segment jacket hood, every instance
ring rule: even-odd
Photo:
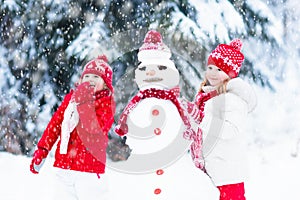
[[[230,80],[227,85],[227,91],[236,95],[243,99],[248,105],[248,112],[252,112],[256,106],[257,104],[257,100],[256,95],[252,87],[246,82],[240,78],[234,78]]]

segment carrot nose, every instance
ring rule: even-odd
[[[156,74],[155,70],[150,70],[146,72],[146,75],[150,76],[154,76]]]

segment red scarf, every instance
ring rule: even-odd
[[[105,89],[95,92],[95,99],[98,99],[109,96],[111,95],[111,91],[107,89]]]
[[[115,129],[115,132],[121,136],[122,136],[128,133],[127,117],[140,101],[146,98],[150,98],[153,97],[158,99],[169,100],[175,105],[186,127],[184,135],[187,132],[193,132],[188,118],[185,112],[186,112],[182,107],[181,103],[178,99],[180,91],[181,90],[177,87],[170,90],[164,90],[153,88],[148,89],[140,91],[137,95],[133,97],[129,104],[127,105],[122,113],[118,122],[118,124]]]
[[[198,132],[192,132],[195,134],[189,134],[183,136],[185,137],[183,138],[194,141],[191,143],[190,150],[192,159],[196,167],[202,170],[206,173],[205,164],[202,150],[203,148],[202,144],[203,142],[202,129],[199,127],[197,131]],[[202,90],[201,89],[196,96],[195,101],[196,106],[197,105],[198,109],[196,113],[194,115],[192,111],[194,109],[190,108],[188,111],[199,125],[204,117],[204,110],[205,102],[214,97],[218,95],[218,93],[216,90],[206,93]],[[195,104],[191,104],[189,105],[193,105]]]

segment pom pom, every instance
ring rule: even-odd
[[[156,44],[158,43],[162,43],[162,37],[160,33],[154,30],[150,30],[152,31],[147,32],[146,37],[145,35],[144,43],[152,43]]]
[[[107,63],[108,61],[107,57],[103,54],[101,56],[100,54],[97,58],[97,59],[102,60]]]
[[[240,51],[242,47],[242,43],[240,39],[235,39],[231,41],[229,45],[235,49],[235,50]]]

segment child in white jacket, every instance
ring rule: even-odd
[[[209,56],[206,70],[205,79],[196,97],[196,102],[202,112],[204,112],[204,116],[200,125],[203,131],[203,145],[204,169],[220,192],[220,200],[245,200],[245,195],[244,182],[247,176],[247,161],[245,135],[244,128],[247,116],[247,114],[253,110],[256,104],[256,97],[251,87],[244,81],[237,77],[245,56],[240,51],[242,44],[239,39],[235,39],[229,45],[225,44],[218,45]],[[196,151],[191,153],[197,154]]]

